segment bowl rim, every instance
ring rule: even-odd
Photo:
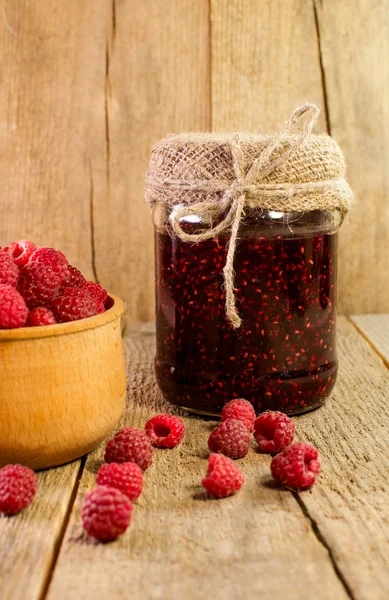
[[[118,297],[110,293],[108,295],[113,301],[113,305],[103,313],[87,318],[76,321],[43,326],[29,327],[25,327],[14,329],[4,329],[0,330],[0,343],[7,341],[26,339],[42,338],[72,334],[78,332],[100,327],[121,317],[124,311],[124,302]]]

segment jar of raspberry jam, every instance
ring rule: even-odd
[[[325,200],[316,199],[302,211],[300,200],[284,194],[269,199],[266,191],[273,188],[273,181],[282,187],[294,182],[292,167],[289,175],[284,161],[281,175],[275,169],[264,179],[262,170],[258,195],[252,200],[256,184],[244,179],[251,170],[245,163],[239,190],[236,185],[228,198],[225,191],[230,185],[219,184],[222,189],[217,198],[213,197],[214,187],[199,199],[198,188],[207,186],[210,162],[221,160],[231,164],[233,157],[228,161],[228,144],[224,138],[207,144],[207,166],[194,172],[182,174],[183,164],[176,168],[180,157],[194,154],[193,145],[199,144],[203,154],[204,136],[199,143],[189,136],[174,136],[164,141],[169,148],[168,159],[161,158],[161,145],[156,147],[157,156],[149,169],[148,194],[152,199],[155,235],[156,319],[156,348],[155,371],[158,384],[163,394],[170,402],[192,412],[218,416],[224,404],[235,397],[251,401],[257,411],[278,410],[291,414],[301,413],[321,406],[334,388],[338,367],[336,347],[336,287],[338,230],[351,197],[351,190],[341,200],[331,201],[335,185],[330,187],[330,202],[325,199],[326,183],[321,190]],[[301,154],[311,138],[327,138],[326,151],[333,154],[331,165],[323,166],[320,157],[321,143],[311,144],[307,170],[315,182],[324,176],[336,182],[343,175],[344,163],[339,149],[329,137],[309,135],[302,148],[298,147],[292,158],[301,165]],[[243,207],[235,233],[232,261],[234,302],[240,325],[234,326],[226,310],[227,277],[225,269],[231,249],[233,224],[219,228],[240,196]],[[255,155],[259,157],[270,142],[250,139],[239,143],[243,156],[251,153],[247,145],[255,146]],[[166,168],[166,159],[169,165],[169,178],[150,176],[151,172]],[[317,186],[303,186],[297,189],[318,195]],[[226,202],[216,212],[206,202]],[[173,203],[163,196],[158,186],[173,197]],[[175,187],[179,179],[180,183],[181,204]],[[189,200],[195,189],[195,203]],[[233,165],[232,178],[238,169]],[[343,180],[343,191],[349,189]],[[294,201],[299,210],[292,210]],[[172,153],[173,140],[177,145]],[[220,167],[214,168],[220,175]]]

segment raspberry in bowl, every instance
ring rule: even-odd
[[[103,289],[88,282],[77,268],[69,265],[65,256],[52,248],[34,248],[24,239],[0,250],[0,362],[2,369],[0,380],[0,467],[8,463],[18,463],[37,469],[59,465],[75,459],[89,452],[108,436],[118,421],[124,408],[126,383],[124,359],[120,322],[124,303],[111,293],[105,296]],[[5,255],[15,262],[17,273]]]

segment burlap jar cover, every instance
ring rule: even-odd
[[[171,135],[158,142],[152,153],[146,180],[146,198],[152,208],[156,202],[176,208],[172,213],[171,225],[176,235],[185,242],[198,242],[224,234],[229,234],[228,253],[223,271],[226,291],[226,313],[234,328],[240,327],[241,321],[236,309],[234,286],[234,258],[240,222],[244,217],[245,207],[255,207],[284,212],[294,211],[305,212],[316,210],[339,211],[343,220],[350,208],[353,198],[352,192],[345,178],[345,164],[341,149],[330,136],[311,134],[312,128],[319,114],[318,106],[305,104],[294,111],[284,128],[273,136],[238,134],[222,134],[206,133]],[[200,216],[209,227],[193,234],[185,232],[180,225],[182,218],[191,215]]]

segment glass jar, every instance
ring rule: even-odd
[[[278,212],[255,208],[247,209],[240,226],[234,260],[236,306],[243,323],[235,330],[226,316],[223,271],[227,254],[228,234],[196,243],[183,242],[172,230],[171,221],[176,208],[157,203],[153,211],[155,238],[157,347],[155,365],[156,378],[165,398],[188,411],[210,415],[219,415],[224,404],[234,398],[244,398],[251,401],[257,411],[278,410],[291,414],[301,413],[321,406],[332,390],[337,376],[336,320],[337,231],[341,221],[340,213],[337,209],[306,212]],[[180,225],[187,233],[199,233],[209,226],[199,215],[191,215],[181,220]]]

